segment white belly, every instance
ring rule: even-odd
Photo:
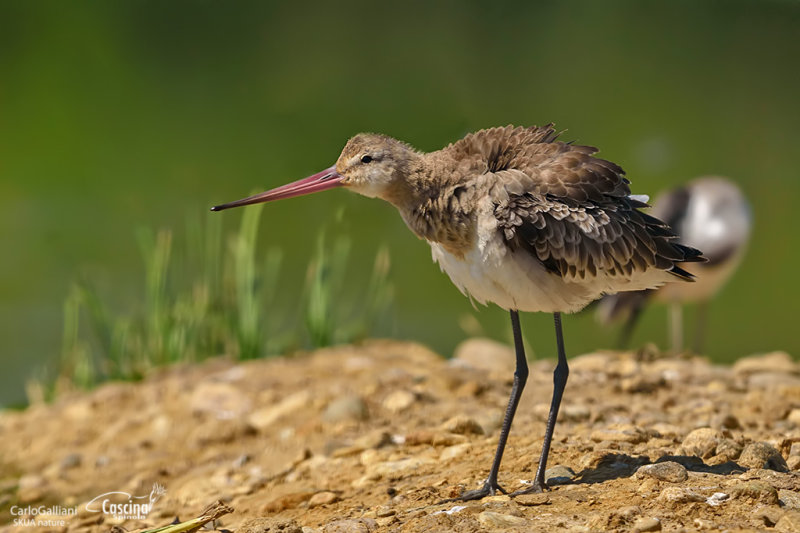
[[[604,294],[658,287],[666,282],[679,279],[664,271],[653,269],[643,273],[634,273],[631,277],[611,276],[599,270],[598,275],[566,282],[560,275],[549,273],[540,262],[524,250],[513,251],[504,243],[500,234],[492,224],[493,216],[479,225],[476,239],[469,251],[462,257],[455,256],[437,243],[429,241],[433,258],[461,292],[482,304],[492,302],[502,308],[530,312],[577,312]]]

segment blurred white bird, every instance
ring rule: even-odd
[[[696,178],[686,185],[660,194],[654,202],[651,214],[665,222],[677,232],[681,244],[701,249],[708,261],[704,263],[681,264],[682,268],[697,276],[694,284],[668,284],[656,289],[613,294],[605,297],[598,303],[597,316],[603,324],[624,317],[626,321],[620,337],[620,348],[626,346],[642,311],[650,299],[670,305],[670,333],[672,348],[676,352],[683,349],[683,331],[682,304],[698,303],[698,321],[693,350],[699,354],[702,349],[708,303],[730,278],[742,260],[750,235],[752,223],[751,207],[739,188],[727,178],[716,176]]]

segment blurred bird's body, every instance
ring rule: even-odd
[[[744,255],[751,231],[752,218],[750,205],[738,187],[728,179],[716,176],[708,176],[696,179],[683,186],[660,194],[654,202],[651,214],[669,224],[679,235],[679,242],[685,245],[702,249],[707,262],[681,264],[682,268],[696,276],[694,284],[667,284],[655,290],[621,293],[604,297],[597,308],[600,321],[607,322],[625,316],[626,322],[623,331],[622,345],[626,344],[638,318],[649,300],[671,305],[670,324],[672,349],[677,351],[683,349],[683,330],[681,306],[687,304],[699,304],[699,318],[694,349],[700,352],[707,304],[724,286],[739,266]]]
[[[348,141],[335,166],[302,180],[242,200],[218,206],[215,210],[290,197],[342,186],[368,197],[379,197],[395,206],[410,229],[430,244],[433,258],[462,292],[480,303],[491,302],[510,311],[517,357],[514,383],[490,476],[480,490],[466,492],[460,499],[476,499],[501,490],[497,478],[505,443],[528,372],[517,311],[554,312],[559,360],[554,375],[554,394],[537,473],[530,490],[542,490],[547,456],[568,371],[561,329],[561,312],[576,312],[605,293],[653,288],[670,281],[691,280],[691,275],[676,264],[701,260],[698,251],[675,243],[675,234],[661,221],[637,210],[647,204],[632,194],[620,166],[594,156],[595,148],[561,142],[552,126],[524,128],[507,127],[478,131],[436,152],[422,153],[402,142],[379,134],[359,134]]]

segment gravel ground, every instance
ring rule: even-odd
[[[110,383],[88,393],[70,392],[51,405],[35,405],[22,412],[0,412],[0,515],[1,531],[132,531],[195,517],[218,499],[234,509],[208,525],[221,531],[310,533],[466,531],[800,531],[800,366],[782,352],[742,358],[733,367],[713,365],[699,357],[666,357],[654,351],[593,353],[570,358],[571,372],[549,462],[549,492],[515,497],[500,495],[475,502],[440,503],[480,484],[488,472],[513,373],[513,352],[508,346],[474,338],[461,345],[449,361],[416,344],[383,341],[326,349],[294,357],[238,363],[219,358],[200,365],[171,367],[139,383]],[[512,490],[525,486],[535,471],[552,389],[553,360],[531,361],[531,375],[513,427],[500,476],[501,485]],[[156,483],[166,488],[143,519],[119,518],[85,508],[96,496],[113,491],[147,497]],[[40,506],[73,509],[64,516],[33,514]]]

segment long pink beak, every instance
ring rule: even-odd
[[[219,211],[230,208],[265,202],[293,197],[308,194],[333,188],[341,185],[342,176],[335,171],[335,165],[320,172],[308,177],[256,195],[228,203],[212,207],[211,211]]]

